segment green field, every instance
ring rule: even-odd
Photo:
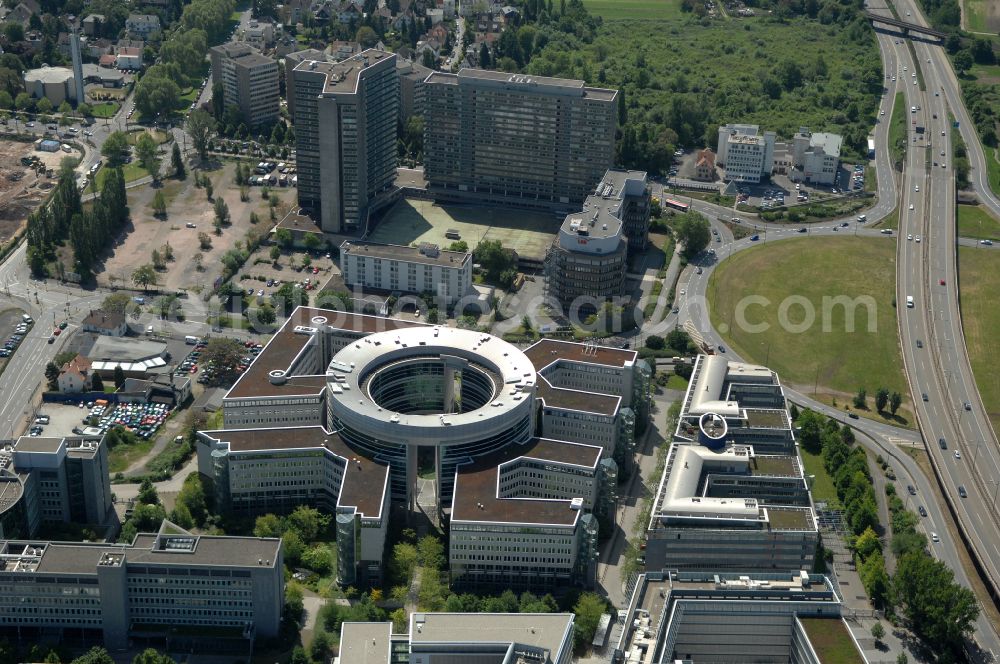
[[[1000,351],[1000,340],[996,333],[1000,326],[1000,307],[996,307],[996,294],[1000,288],[1000,253],[990,250],[968,247],[959,247],[960,297],[963,329],[970,360],[979,391],[986,410],[995,429],[1000,429],[1000,372],[996,371],[996,359]]]
[[[92,108],[93,114],[95,118],[109,118],[114,116],[118,112],[120,105],[114,102],[105,102],[93,105]]]
[[[957,205],[958,236],[1000,241],[1000,221],[991,215],[986,208],[980,205],[975,206],[967,205]]]
[[[898,205],[890,214],[874,225],[874,227],[879,229],[886,228],[898,230],[899,224],[899,219],[900,213]]]
[[[445,237],[446,230],[451,229],[459,231],[460,237],[472,250],[482,239],[498,239],[505,247],[513,249],[523,256],[542,259],[562,221],[554,215],[520,210],[471,206],[441,205],[422,200],[404,199],[395,204],[385,215],[368,239],[373,242],[402,245],[410,245],[427,242],[446,247],[453,241]]]
[[[681,17],[680,3],[675,0],[584,0],[584,4],[588,11],[607,20],[624,19],[656,19],[677,18]]]
[[[109,453],[108,462],[109,472],[114,473],[123,472],[135,463],[152,449],[155,440],[143,440],[139,439],[139,442],[130,445],[126,444],[119,444]]]
[[[991,6],[996,0],[963,0],[964,10],[966,22],[966,29],[973,32],[997,32],[1000,28],[1000,13],[993,8],[994,15],[991,21],[988,15]]]
[[[784,381],[811,395],[816,384],[816,398],[841,407],[848,405],[858,389],[864,386],[871,400],[879,386],[902,393],[904,402],[895,423],[906,425],[909,421],[907,406],[909,399],[897,337],[896,311],[893,305],[895,277],[895,241],[881,238],[837,237],[813,241],[807,238],[774,241],[743,251],[724,261],[712,274],[707,293],[711,306],[712,322],[735,352],[750,360],[771,366]],[[845,306],[835,305],[835,298],[853,299],[853,331]],[[810,325],[806,312],[811,310],[815,317]],[[745,299],[752,296],[767,298],[756,302]],[[762,324],[769,326],[765,331],[754,329]],[[793,296],[801,302],[787,300]]]
[[[826,470],[821,454],[810,453],[800,446],[799,451],[803,462],[805,474],[815,476],[811,489],[812,496],[815,501],[827,502],[827,509],[837,508],[841,506],[832,478]]]

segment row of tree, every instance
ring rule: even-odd
[[[282,537],[284,560],[289,567],[304,567],[322,575],[328,574],[332,569],[334,562],[328,543],[334,538],[330,531],[331,517],[312,507],[302,505],[286,516],[266,514],[256,518],[253,532],[256,537]]]
[[[63,662],[70,664],[115,664],[115,661],[104,647],[94,647],[79,657],[73,658],[65,647],[59,646],[52,648],[38,644],[33,645],[23,653],[19,653],[18,649],[4,639],[0,644],[0,664],[15,664],[26,661],[35,662],[44,662],[48,664],[59,664]],[[132,664],[175,664],[175,660],[151,647],[136,655],[132,660]]]

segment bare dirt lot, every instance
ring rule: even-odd
[[[262,232],[271,225],[267,202],[262,199],[262,188],[250,188],[248,201],[241,201],[239,188],[234,183],[235,162],[226,162],[214,171],[206,171],[213,183],[213,198],[223,197],[230,209],[231,225],[224,228],[221,236],[216,235],[212,224],[214,217],[213,202],[208,200],[204,189],[195,187],[192,172],[184,182],[166,178],[160,186],[167,203],[167,216],[163,219],[154,217],[150,207],[156,189],[148,185],[128,190],[128,197],[132,221],[132,228],[115,246],[112,254],[105,262],[104,272],[99,278],[99,283],[131,283],[131,274],[137,267],[151,262],[151,253],[169,243],[175,256],[158,275],[159,286],[165,290],[199,290],[204,287],[210,287],[222,271],[221,259],[224,253],[242,241],[250,227],[250,212],[257,212]],[[279,219],[294,201],[295,190],[291,188],[273,188],[281,201],[277,207]],[[211,248],[200,247],[199,236],[203,232],[211,239]],[[196,254],[201,256],[201,270],[197,266]]]
[[[61,151],[54,153],[36,152],[32,143],[16,141],[4,138],[0,142],[0,242],[5,242],[15,235],[24,223],[29,213],[35,209],[55,183],[54,179],[47,178],[44,173],[40,179],[33,168],[21,166],[20,158],[30,156],[37,156],[47,169],[57,170],[61,159],[69,155]]]

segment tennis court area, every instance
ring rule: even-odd
[[[562,221],[562,217],[557,218],[554,214],[505,208],[436,204],[430,201],[413,199],[402,199],[388,211],[367,239],[373,242],[402,245],[429,242],[446,248],[454,240],[446,237],[447,230],[455,230],[472,250],[482,239],[495,239],[525,258],[542,260]]]

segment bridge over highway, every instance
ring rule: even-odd
[[[865,12],[864,16],[874,24],[881,23],[895,27],[900,28],[904,34],[915,32],[936,37],[943,40],[947,35],[943,32],[917,24],[890,17],[878,15],[871,12]]]

